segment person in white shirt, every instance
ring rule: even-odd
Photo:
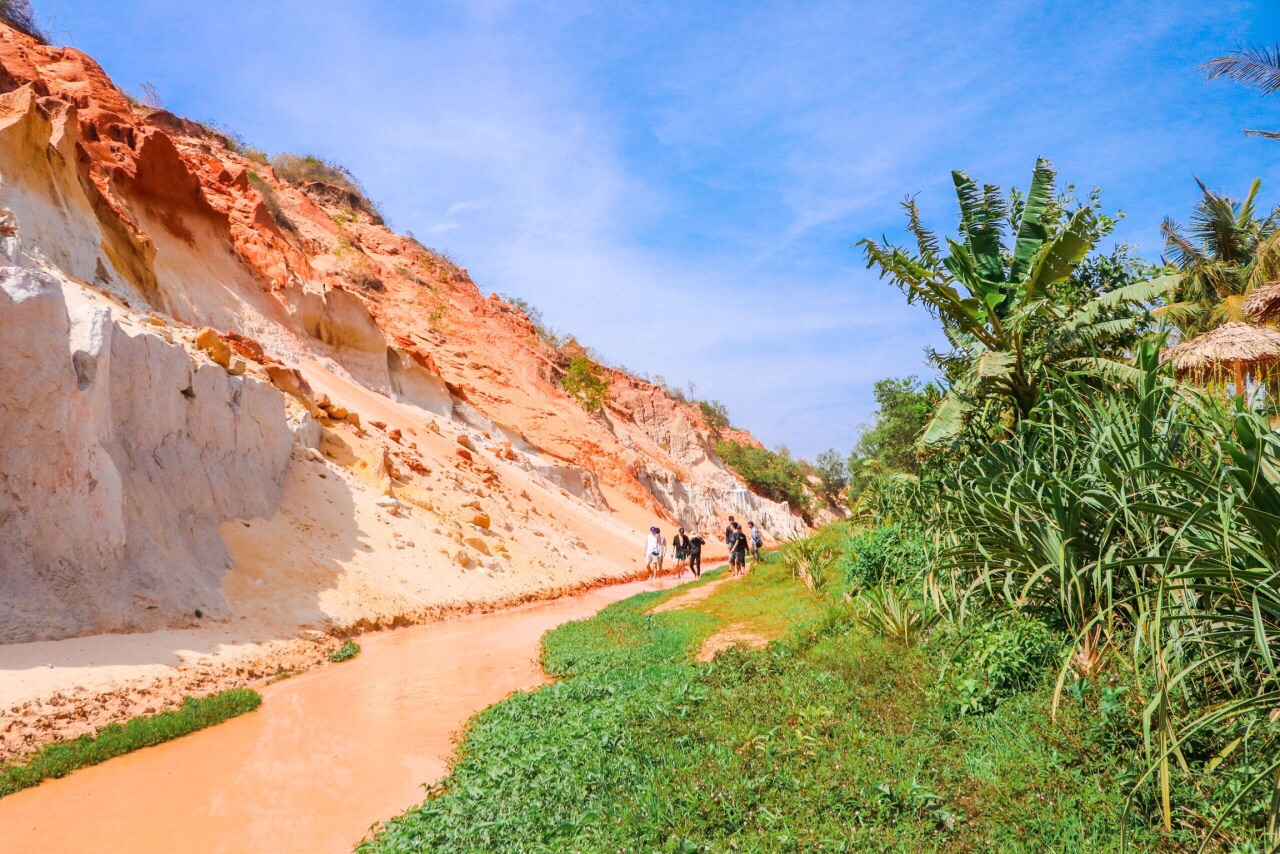
[[[657,535],[659,548],[659,552],[657,568],[657,574],[660,575],[662,571],[664,562],[667,543],[666,539],[659,530]]]
[[[658,527],[651,527],[649,533],[646,544],[645,553],[646,569],[650,570],[652,578],[656,578],[661,568],[663,543]]]

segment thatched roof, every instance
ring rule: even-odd
[[[1225,324],[1195,338],[1169,348],[1168,355],[1173,358],[1179,375],[1201,375],[1221,372],[1229,374],[1239,368],[1244,374],[1255,375],[1266,371],[1280,362],[1280,329],[1240,322]]]
[[[1280,282],[1274,282],[1255,291],[1245,300],[1244,311],[1246,315],[1259,323],[1271,323],[1280,318]]]

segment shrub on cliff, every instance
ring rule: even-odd
[[[249,185],[263,196],[264,206],[272,218],[281,228],[290,232],[296,232],[297,228],[285,213],[273,188],[256,172],[249,172],[247,178]]]
[[[363,186],[347,168],[313,155],[300,155],[289,153],[280,153],[271,158],[271,165],[281,179],[296,185],[318,183],[337,187],[349,195],[354,207],[380,220],[381,216],[379,208],[368,196]]]
[[[748,446],[733,440],[721,440],[716,443],[716,453],[727,466],[743,479],[752,491],[773,500],[787,502],[807,520],[811,522],[812,498],[806,486],[806,477],[801,464],[786,456],[765,449]]]
[[[0,21],[27,35],[32,37],[43,43],[48,43],[48,38],[37,24],[34,10],[29,0],[0,0]]]
[[[601,412],[608,398],[609,385],[602,370],[587,357],[577,357],[572,360],[561,382],[562,388],[573,397],[579,400],[588,412]]]
[[[711,431],[713,437],[719,439],[722,431],[730,427],[729,414],[726,405],[719,401],[709,400],[702,400],[697,402],[700,410]]]

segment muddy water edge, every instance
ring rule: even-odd
[[[324,852],[350,851],[375,822],[394,816],[423,799],[423,786],[444,776],[454,735],[470,716],[515,690],[535,687],[547,680],[536,662],[542,633],[567,621],[587,617],[606,605],[645,591],[676,586],[669,580],[607,586],[582,595],[361,637],[363,653],[347,663],[323,667],[260,689],[265,701],[258,711],[170,743],[146,749],[0,799],[0,851],[5,852]]]

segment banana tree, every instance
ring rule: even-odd
[[[905,293],[909,303],[922,303],[940,322],[952,352],[933,355],[950,386],[919,440],[926,446],[954,441],[977,410],[992,407],[1016,421],[1028,415],[1039,401],[1050,369],[1085,369],[1106,373],[1126,370],[1112,344],[1137,327],[1139,315],[1121,308],[1141,305],[1173,284],[1167,277],[1132,283],[1082,300],[1073,296],[1078,290],[1067,285],[1097,244],[1114,226],[1114,220],[1098,214],[1093,204],[1082,205],[1068,213],[1054,187],[1055,171],[1043,157],[1037,161],[1026,197],[1013,192],[1008,200],[997,185],[978,186],[964,171],[952,172],[960,210],[959,239],[946,238],[947,253],[943,255],[936,235],[925,228],[913,198],[903,204],[917,247],[914,251],[883,241],[861,240],[869,268],[876,267]],[[1006,245],[1006,234],[1013,234],[1012,247]]]

